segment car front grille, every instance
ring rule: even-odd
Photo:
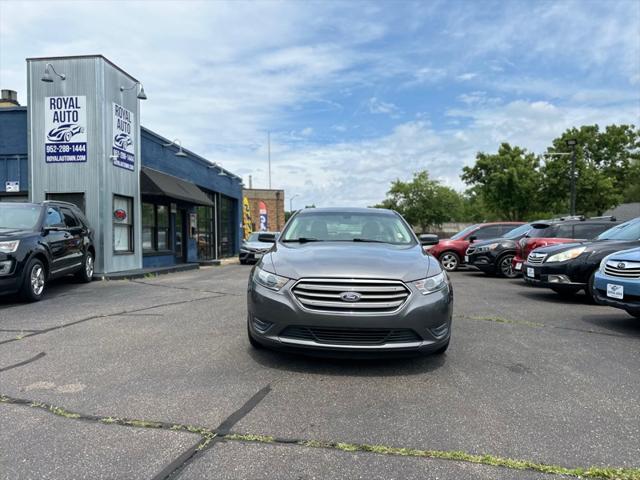
[[[636,262],[621,261],[617,261],[608,261],[605,266],[605,274],[609,276],[615,277],[628,278],[640,278],[640,263]]]
[[[527,261],[530,264],[535,265],[542,264],[547,256],[546,254],[536,253],[537,252],[533,252],[529,254]]]
[[[420,342],[421,340],[417,333],[410,329],[400,329],[366,328],[360,329],[356,328],[328,327],[302,326],[289,326],[282,331],[279,335],[281,339],[286,339],[310,341],[317,343],[324,344],[361,345],[377,345]]]
[[[318,278],[314,279],[303,279],[294,285],[291,291],[303,307],[309,310],[324,312],[345,312],[359,314],[384,313],[391,313],[401,308],[405,303],[410,295],[408,288],[401,281],[357,279],[335,279]],[[349,301],[344,298],[347,293],[359,299]]]

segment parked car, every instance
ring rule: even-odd
[[[454,235],[449,239],[443,239],[429,249],[430,254],[439,259],[444,269],[448,271],[454,271],[464,264],[465,253],[470,244],[475,241],[493,239],[502,237],[504,234],[523,224],[523,222],[501,222],[497,223],[485,223],[473,225],[466,228]]]
[[[524,237],[532,228],[532,224],[528,223],[517,227],[504,234],[503,238],[474,242],[467,249],[465,256],[465,263],[489,275],[496,275],[508,278],[516,278],[520,273],[513,270],[512,262],[516,253],[517,241]]]
[[[247,239],[243,241],[240,248],[239,259],[241,264],[246,264],[250,262],[256,262],[269,250],[273,247],[273,243],[267,242],[261,242],[259,239],[260,234],[268,234],[277,236],[280,232],[253,232]]]
[[[55,201],[48,201],[40,203],[0,203],[0,295],[19,293],[26,301],[36,301],[42,299],[49,281],[73,273],[82,283],[91,281],[94,270],[95,249],[92,230],[82,212],[73,204]]]
[[[640,320],[640,247],[611,254],[602,260],[600,267],[596,273],[593,285],[593,295],[597,302],[601,304],[623,309]]]
[[[409,225],[398,213],[383,209],[351,208],[315,209],[300,210],[289,221],[278,239],[273,235],[259,235],[260,241],[273,241],[273,247],[252,269],[248,288],[248,337],[252,346],[308,352],[326,352],[353,355],[384,353],[444,353],[450,342],[453,305],[453,292],[447,275],[437,260],[423,250],[421,242],[434,242],[433,236],[416,237]]]
[[[565,295],[573,295],[583,289],[591,301],[593,298],[593,281],[603,258],[615,252],[640,246],[640,217],[609,229],[602,233],[594,241],[556,245],[539,248],[530,253],[527,260],[524,264],[524,278],[526,282],[534,286],[550,288],[560,294]]]
[[[533,227],[523,238],[518,241],[517,246],[516,254],[513,261],[513,269],[517,272],[522,272],[523,265],[530,252],[537,248],[564,243],[572,243],[577,240],[582,241],[593,239],[606,230],[618,224],[614,217],[596,217],[588,219],[581,217],[575,217],[561,218],[543,222],[537,222],[532,225]]]

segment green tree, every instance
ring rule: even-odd
[[[496,154],[487,154],[480,151],[476,156],[475,166],[463,168],[462,180],[470,187],[468,194],[472,198],[481,199],[486,209],[505,220],[517,220],[528,219],[539,209],[538,204],[540,185],[539,159],[533,154],[517,146],[512,146],[507,143],[502,143]]]
[[[387,198],[376,207],[393,209],[401,213],[410,224],[418,227],[425,233],[430,227],[439,226],[445,222],[454,220],[460,214],[462,207],[462,198],[454,189],[441,185],[437,180],[431,180],[427,171],[422,171],[414,174],[413,179],[407,183],[398,179],[391,183],[391,187],[387,194]]]
[[[609,125],[602,132],[597,124],[568,129],[552,142],[552,146],[547,149],[547,154],[571,153],[571,148],[566,142],[570,139],[576,139],[576,213],[589,214],[600,214],[624,201],[633,201],[640,196],[640,190],[637,186],[640,180],[640,131],[631,125]],[[541,170],[543,177],[543,197],[556,212],[565,212],[569,210],[570,200],[570,171],[571,155],[558,156],[548,155]]]

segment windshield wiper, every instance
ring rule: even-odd
[[[317,242],[324,241],[316,238],[304,237],[298,237],[300,238],[290,239],[286,239],[282,240],[283,244],[285,242],[295,242],[302,243],[313,242]]]
[[[392,242],[388,242],[379,240],[368,239],[360,238],[355,238],[351,241],[356,242],[377,243],[390,243]]]

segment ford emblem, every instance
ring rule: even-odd
[[[348,292],[341,292],[340,297],[343,301],[348,302],[356,302],[360,300],[362,296],[361,294],[357,292],[350,291]]]
[[[626,268],[626,264],[621,262],[622,263],[618,263],[617,268],[620,269],[624,269]]]

